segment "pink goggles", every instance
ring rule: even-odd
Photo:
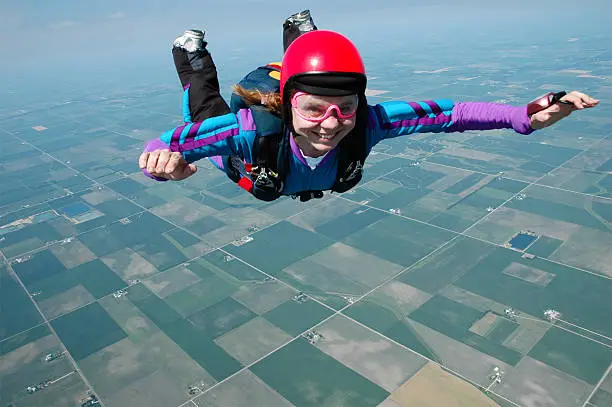
[[[356,115],[359,99],[356,94],[345,96],[320,96],[309,94],[302,92],[298,92],[291,98],[291,104],[298,116],[305,120],[315,122],[322,122],[330,116],[332,110],[335,110],[338,118],[343,120],[351,118]],[[335,101],[335,103],[330,102]]]

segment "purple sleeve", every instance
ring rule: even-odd
[[[530,134],[535,130],[531,128],[526,106],[515,106],[503,104],[482,102],[467,102],[456,104],[452,112],[452,119],[453,123],[448,129],[449,132],[474,130],[485,130],[511,128],[517,132],[526,135]]]
[[[150,152],[161,149],[167,149],[171,148],[168,145],[158,138],[156,138],[147,142],[144,149],[143,153],[146,152]],[[143,168],[142,171],[146,176],[157,181],[168,181],[167,179],[154,176],[149,173],[146,168]]]

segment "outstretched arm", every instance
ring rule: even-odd
[[[215,117],[199,122],[185,124],[163,134],[157,139],[149,140],[139,158],[139,165],[145,175],[157,180],[182,180],[192,175],[198,170],[192,163],[202,158],[220,155],[236,155],[251,162],[251,147],[255,134],[255,127],[249,110],[241,110],[237,115],[231,114]]]
[[[460,132],[474,130],[512,129],[521,134],[529,134],[536,130],[549,126],[567,116],[574,110],[596,106],[600,101],[591,98],[587,95],[574,91],[561,98],[561,101],[573,104],[555,104],[546,109],[531,116],[527,115],[527,106],[515,106],[497,103],[477,102],[454,103],[449,100],[434,100],[419,102],[402,102],[396,101],[386,102],[370,107],[369,133],[371,146],[383,139],[416,133],[433,132]]]

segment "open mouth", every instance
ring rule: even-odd
[[[323,140],[331,140],[335,138],[337,134],[338,133],[330,134],[325,134],[325,135],[318,133],[314,133],[318,136],[317,137]]]

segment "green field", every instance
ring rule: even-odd
[[[311,300],[304,302],[298,302],[293,300],[289,300],[263,315],[265,319],[289,334],[295,336],[300,334],[309,328],[317,324],[332,314],[332,311]]]
[[[399,265],[406,266],[410,265],[451,238],[453,234],[449,232],[413,221],[395,217],[388,217],[343,239],[343,243],[350,245],[363,251]]]
[[[176,242],[179,246],[183,248],[191,246],[200,242],[200,240],[191,234],[182,229],[176,228],[165,232],[165,237],[170,240]]]
[[[277,276],[283,268],[303,258],[307,257],[332,244],[334,242],[324,236],[317,234],[294,225],[285,220],[270,227],[253,234],[254,240],[241,246],[228,245],[223,248],[233,255],[242,259],[269,274]]]
[[[351,306],[342,313],[362,323],[426,357],[433,360],[439,360],[434,353],[412,328],[404,321],[402,316],[393,312],[389,309],[371,301],[367,298]]]
[[[48,325],[40,325],[36,327],[15,335],[8,339],[1,338],[3,339],[0,343],[0,357],[10,352],[27,344],[35,341],[47,335],[51,335],[51,332],[47,326]]]
[[[193,359],[216,379],[221,380],[240,369],[240,364],[212,341],[209,335],[196,327],[173,308],[142,285],[138,284],[130,287],[128,296],[131,302],[138,307],[140,311],[152,321]]]
[[[368,228],[377,222],[385,218],[390,216],[390,214],[372,209],[366,210],[360,207],[358,207],[346,214],[337,217],[323,224],[316,227],[315,231],[336,241],[347,237],[352,234]],[[361,212],[358,214],[355,212]]]
[[[464,169],[479,172],[484,172],[490,174],[497,174],[510,169],[510,167],[500,165],[480,160],[461,157],[457,157],[440,153],[437,153],[429,157],[427,161],[440,164]]]
[[[229,296],[236,291],[237,287],[231,284],[214,274],[205,277],[200,281],[170,295],[165,298],[165,303],[173,308],[185,317],[189,316],[197,311],[212,305]]]
[[[236,279],[243,282],[250,281],[260,281],[266,278],[265,275],[242,262],[234,258],[227,258],[227,255],[223,252],[219,250],[216,250],[208,254],[199,258],[195,261],[205,267],[220,270],[232,276]]]
[[[605,322],[612,311],[612,304],[609,300],[609,288],[605,280],[595,275],[582,272],[572,268],[537,258],[531,260],[521,258],[521,254],[504,248],[495,248],[489,255],[472,268],[454,284],[462,288],[532,315],[543,316],[544,310],[553,307],[562,313],[564,320],[575,323],[608,336],[612,334],[612,325]],[[552,281],[546,286],[536,285],[501,272],[514,262],[555,275]]]
[[[475,185],[486,177],[486,175],[479,173],[473,173],[468,176],[462,179],[451,186],[443,190],[445,193],[454,194],[458,194],[471,187]]]
[[[52,321],[52,326],[75,360],[80,360],[102,349],[127,337],[127,334],[115,322],[99,303],[92,303],[88,305]]]
[[[546,258],[552,254],[563,244],[562,240],[557,239],[547,236],[540,236],[533,245],[530,246],[526,251],[537,256]]]
[[[470,327],[484,315],[479,311],[441,296],[434,296],[432,299],[410,314],[410,319],[421,323],[445,335],[468,345],[482,352],[490,355],[511,365],[515,365],[520,361],[521,357],[520,353],[512,349],[502,346],[498,341],[491,338],[485,338],[469,331]]]
[[[230,297],[228,297],[206,308],[200,310],[190,315],[188,319],[196,328],[212,338],[220,336],[247,322],[257,315]]]
[[[45,243],[62,239],[64,236],[57,231],[47,220],[46,222],[34,223],[12,232],[7,233],[2,235],[3,239],[0,243],[0,247],[7,258],[15,257],[25,252],[41,247]]]
[[[340,406],[363,407],[376,406],[388,396],[388,392],[319,350],[312,346],[303,338],[298,339],[251,367],[250,370],[271,387],[296,406],[305,407],[331,407]]]
[[[17,262],[12,265],[13,269],[19,276],[22,281],[26,286],[30,286],[35,283],[42,280],[53,277],[66,271],[65,267],[50,250],[45,250],[31,255],[30,259],[26,261],[18,263]]]
[[[510,137],[492,138],[494,137],[475,137],[464,143],[468,146],[480,151],[484,151],[505,156],[510,155],[516,159],[537,160],[537,162],[548,166],[542,169],[552,167],[556,167],[578,154],[580,150],[535,142],[528,142],[515,140]]]
[[[548,200],[528,196],[521,200],[512,200],[508,205],[508,207],[554,219],[577,224],[587,227],[597,229],[602,231],[609,232],[610,230],[605,224],[595,217],[584,208],[580,208],[573,206]]]
[[[96,298],[101,298],[126,286],[126,283],[100,260],[96,259],[65,271],[60,274],[49,277],[32,284],[28,289],[32,292],[41,292],[36,297],[37,302],[50,298],[80,284],[84,286],[91,295]]]
[[[11,277],[5,266],[0,266],[0,309],[5,311],[0,311],[0,341],[25,330],[41,322],[42,318],[32,303],[29,297],[16,280]],[[6,310],[19,310],[19,315],[18,319],[12,312],[6,312]],[[1,342],[3,347],[5,342]]]
[[[399,187],[392,191],[369,202],[368,204],[377,208],[385,210],[396,208],[402,208],[418,200],[433,191],[427,188],[419,186],[415,187],[411,186],[405,187]]]
[[[426,219],[427,222],[440,227],[453,230],[458,232],[462,232],[487,213],[483,208],[468,205],[461,203],[453,204],[449,209],[430,219]]]
[[[464,274],[480,260],[493,251],[494,247],[483,242],[472,239],[460,237],[439,251],[434,255],[420,262],[416,265],[408,272],[404,273],[398,277],[398,281],[404,282],[427,292],[434,293]]]
[[[612,360],[612,349],[558,328],[551,328],[546,334],[530,352],[530,356],[558,369],[594,385],[598,382],[608,367]]]

